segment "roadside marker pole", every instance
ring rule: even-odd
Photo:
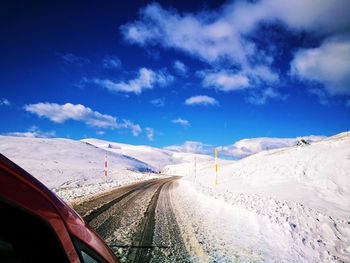
[[[218,150],[216,147],[215,152],[215,171],[216,175],[215,180],[215,184],[217,187],[218,183],[218,162],[217,164],[218,160]]]
[[[108,168],[107,155],[105,155],[104,169],[105,181],[107,182]]]

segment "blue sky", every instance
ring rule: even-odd
[[[145,144],[161,147],[182,144],[186,141],[195,141],[216,146],[230,144],[243,138],[264,137],[292,137],[308,135],[331,135],[350,129],[350,20],[347,14],[350,5],[348,0],[324,1],[284,1],[262,0],[258,1],[194,1],[190,3],[171,1],[164,2],[126,1],[73,1],[9,1],[1,4],[0,13],[2,40],[0,44],[0,134],[7,135],[43,137],[58,137],[78,139],[92,137],[133,144]]]

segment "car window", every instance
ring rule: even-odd
[[[72,239],[78,253],[83,263],[107,263],[98,253],[83,242],[74,237]]]
[[[87,253],[85,251],[81,251],[82,256],[83,260],[84,263],[100,263],[97,261],[93,258]]]
[[[0,209],[1,213],[0,222],[0,262],[63,262],[69,262],[69,261],[57,236],[48,224],[37,216],[33,215],[22,209],[0,199]]]

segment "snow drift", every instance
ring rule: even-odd
[[[238,161],[219,161],[218,186],[214,185],[215,177],[214,162],[196,164],[197,175],[194,179],[194,173],[187,173],[191,168],[190,164],[169,165],[165,168],[168,173],[185,175],[188,182],[180,183],[181,191],[186,193],[179,200],[181,207],[186,207],[186,211],[191,211],[190,218],[194,228],[204,227],[203,231],[208,233],[203,241],[203,235],[198,237],[204,242],[213,243],[218,240],[225,244],[232,244],[248,251],[253,252],[258,261],[299,262],[327,262],[331,261],[348,262],[350,257],[350,137],[347,133],[342,133],[324,140],[300,147],[293,147],[264,151]],[[213,224],[215,211],[219,211],[217,223]],[[231,240],[234,233],[242,235],[240,239]],[[227,252],[226,248],[218,246],[216,251],[222,250]],[[223,259],[225,252],[215,254],[220,255],[219,260]],[[216,233],[211,240],[210,233]],[[218,222],[223,227],[218,229]],[[192,194],[192,198],[187,197]]]

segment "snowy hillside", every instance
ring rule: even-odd
[[[287,148],[264,151],[238,161],[219,161],[219,183],[218,189],[224,189],[228,188],[233,192],[239,192],[243,189],[252,193],[267,194],[272,194],[287,200],[290,199],[306,202],[320,208],[324,205],[324,200],[337,206],[333,209],[338,213],[342,211],[350,213],[350,198],[344,200],[345,195],[350,195],[350,138],[344,134],[331,137],[321,142],[316,142],[309,146],[299,147],[296,146]],[[214,162],[210,163],[201,163],[197,164],[197,174],[200,179],[201,184],[209,187],[213,184],[215,175],[214,168]],[[189,165],[185,164],[165,167],[169,173],[181,174],[186,175]]]
[[[68,200],[94,193],[105,191],[111,188],[141,180],[149,179],[158,176],[151,172],[157,172],[162,169],[165,165],[186,162],[190,162],[195,159],[202,160],[209,160],[211,157],[200,155],[184,153],[176,153],[147,146],[137,146],[111,142],[94,139],[88,139],[80,141],[56,138],[51,139],[39,138],[29,138],[5,136],[0,136],[0,153],[4,155],[26,170],[52,190],[56,191],[64,199]],[[104,166],[105,156],[107,156],[108,164],[108,174],[107,183],[104,174]]]
[[[222,240],[223,243],[235,242],[238,246],[242,246],[253,251],[260,251],[261,257],[268,261],[297,262],[319,262],[339,261],[349,262],[350,256],[350,138],[345,132],[319,142],[315,142],[308,146],[294,147],[264,151],[241,160],[230,162],[219,162],[218,185],[214,185],[215,179],[214,162],[197,164],[197,177],[195,182],[193,174],[188,172],[188,164],[171,165],[166,167],[167,172],[171,174],[181,174],[187,177],[187,182],[180,183],[180,190],[189,194],[183,196],[182,205],[188,211],[192,211],[190,216],[194,225],[206,229],[206,242],[211,243],[210,233],[217,233],[213,238]],[[213,205],[220,213],[220,219],[211,218]],[[243,236],[239,241],[229,239],[236,234]],[[218,224],[228,227],[218,229]],[[196,210],[202,213],[192,212]]]
[[[145,163],[149,164],[152,169],[156,171],[161,170],[167,165],[172,164],[177,164],[182,163],[193,162],[195,159],[199,161],[208,161],[214,159],[211,157],[206,155],[187,153],[180,153],[148,146],[138,145],[133,145],[118,143],[95,139],[85,139],[81,141],[95,146],[110,152],[116,153],[134,158],[140,160]]]
[[[136,180],[139,180],[147,176],[140,173],[148,170],[149,165],[131,157],[107,151],[79,141],[63,139],[24,138],[4,136],[0,136],[0,152],[26,170],[51,189],[55,190],[69,188],[75,189],[77,192],[79,187],[79,193],[70,193],[74,196],[67,196],[63,195],[68,198],[86,194],[92,191],[95,192],[102,191],[106,188],[114,187],[121,184],[131,183]],[[105,184],[104,169],[104,162],[106,154],[108,158],[109,171],[108,178],[109,183]]]
[[[280,148],[289,147],[297,145],[300,140],[304,140],[309,143],[319,141],[328,138],[324,136],[317,136],[311,135],[307,136],[292,138],[285,138],[263,137],[244,139],[239,140],[232,144],[223,146],[216,146],[196,141],[187,141],[180,145],[173,145],[165,147],[164,149],[174,152],[185,153],[192,153],[212,155],[217,148],[220,152],[221,156],[232,158],[243,158],[248,156],[262,151]]]

